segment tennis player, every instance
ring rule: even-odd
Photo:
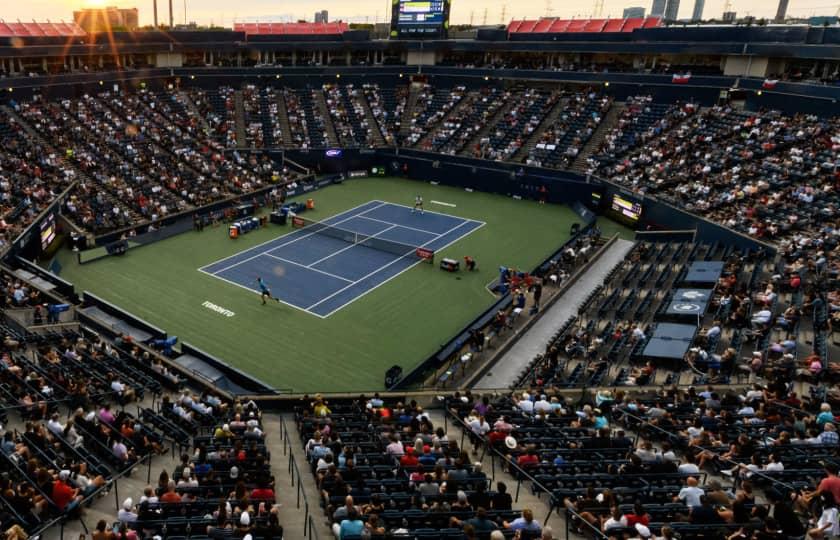
[[[260,289],[261,294],[262,304],[265,305],[266,303],[266,298],[276,300],[279,304],[280,300],[272,296],[270,288],[269,288],[261,277],[257,277],[256,281]]]
[[[415,198],[414,208],[413,206],[412,213],[413,213],[419,209],[420,213],[422,214],[424,213],[423,204],[423,200],[422,196],[418,195]]]

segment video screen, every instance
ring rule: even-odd
[[[617,194],[613,197],[611,209],[622,216],[631,220],[636,221],[640,219],[642,212],[642,206],[640,202],[629,200]]]
[[[419,39],[426,38],[444,38],[448,29],[450,6],[451,0],[393,0],[393,6],[391,32],[391,37]]]
[[[56,230],[55,215],[50,213],[40,224],[40,231],[41,247],[42,251],[46,251],[50,244],[52,243],[56,236]]]

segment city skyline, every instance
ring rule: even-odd
[[[354,22],[384,22],[388,20],[386,10],[391,3],[387,0],[359,0],[349,3],[344,0],[287,1],[265,0],[242,0],[234,4],[235,11],[227,0],[187,0],[187,21],[205,25],[213,24],[230,27],[235,21],[274,20],[312,20],[314,11],[329,10],[331,20],[342,20]],[[451,24],[497,24],[509,22],[513,18],[535,18],[546,16],[573,18],[587,18],[592,16],[594,2],[571,3],[560,0],[551,0],[522,4],[507,0],[452,0]],[[73,10],[80,8],[112,6],[123,8],[138,7],[140,14],[140,25],[152,24],[152,0],[31,0],[25,3],[10,4],[0,8],[0,19],[12,22],[19,19],[23,21],[73,21]],[[731,0],[732,9],[740,16],[749,15],[771,19],[776,15],[777,2],[762,0]],[[826,7],[826,0],[791,0],[787,12],[789,17],[807,17],[813,15],[833,15],[836,8]],[[639,2],[632,0],[604,0],[603,17],[621,17],[624,7],[643,5],[649,10],[651,1]],[[705,18],[720,18],[727,0],[706,0],[704,14]],[[695,3],[691,2],[682,2],[677,16],[681,19],[690,19]],[[175,19],[178,24],[184,22],[184,0],[174,0]],[[158,0],[160,10],[167,10],[168,0]]]

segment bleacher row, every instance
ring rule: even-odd
[[[638,537],[725,538],[741,529],[748,539],[753,532],[783,530],[782,537],[802,537],[806,531],[805,515],[819,516],[825,506],[811,506],[794,495],[811,492],[826,476],[837,475],[838,449],[836,438],[827,445],[816,433],[837,419],[824,404],[819,415],[812,411],[819,401],[804,403],[789,394],[788,385],[779,377],[763,387],[742,393],[723,387],[701,391],[669,389],[644,397],[626,397],[622,391],[607,397],[600,393],[586,405],[538,388],[490,399],[460,394],[446,402],[455,417],[527,488],[546,498],[551,508],[566,515],[571,529],[585,537]],[[808,443],[792,444],[786,437],[799,431],[792,420],[797,419],[809,433]],[[488,428],[477,430],[476,415],[479,408]],[[725,487],[714,477],[723,474]]]
[[[321,494],[321,504],[340,540],[356,540],[363,537],[358,532],[348,533],[346,522],[356,520],[370,538],[463,539],[466,525],[483,524],[475,527],[475,538],[488,538],[491,530],[500,530],[506,538],[513,538],[519,525],[507,526],[520,519],[520,512],[512,510],[510,497],[502,486],[492,491],[487,474],[471,462],[467,451],[445,435],[443,430],[432,425],[427,415],[414,404],[386,403],[377,396],[346,402],[328,403],[316,395],[316,400],[297,409],[296,418],[306,457]],[[539,529],[522,532],[521,538],[539,538]]]
[[[513,161],[549,168],[571,168],[613,106],[611,98],[595,91],[561,92],[549,88],[443,87],[413,84],[388,88],[375,84],[335,84],[295,89],[258,86],[175,89],[154,92],[143,89],[134,94],[108,92],[59,101],[34,100],[17,104],[17,114],[46,141],[46,146],[13,118],[0,114],[0,134],[4,139],[2,175],[7,179],[3,210],[8,228],[18,231],[56,192],[76,179],[81,183],[66,209],[78,225],[97,233],[112,230],[245,193],[274,182],[290,181],[292,174],[267,158],[225,153],[226,148],[266,149],[279,146],[313,148],[337,145],[361,148],[393,143],[436,152]],[[831,217],[840,202],[830,186],[837,163],[836,140],[837,120],[804,115],[788,117],[773,112],[754,114],[719,106],[703,109],[692,103],[658,103],[647,95],[630,96],[618,111],[616,123],[599,136],[594,149],[581,157],[590,170],[630,189],[653,195],[757,238],[786,245],[792,242],[808,248],[835,248]],[[40,188],[22,187],[21,177],[40,177]],[[322,101],[328,108],[323,118],[319,105]]]
[[[549,17],[545,17],[537,20],[513,20],[507,27],[508,32],[514,34],[548,34],[571,33],[625,33],[644,28],[653,28],[663,25],[660,17],[609,19],[565,19]]]
[[[782,373],[791,378],[801,375],[814,382],[834,377],[830,364],[825,305],[817,292],[806,288],[804,283],[794,288],[784,286],[794,275],[809,282],[816,277],[790,272],[783,257],[771,260],[761,253],[737,252],[730,247],[672,242],[641,242],[636,245],[630,257],[610,271],[603,285],[584,299],[577,316],[559,328],[545,348],[512,384],[512,388],[531,385],[571,388],[582,385],[591,387],[645,384],[718,383],[741,380],[752,374]],[[696,260],[720,260],[726,262],[724,274],[714,291],[709,307],[700,316],[701,331],[696,335],[686,358],[657,379],[657,367],[643,359],[642,351],[672,299],[672,289],[683,281],[687,266]],[[810,374],[801,368],[811,366],[815,359],[820,367]],[[811,317],[804,321],[802,315],[810,310]]]

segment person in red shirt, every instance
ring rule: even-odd
[[[272,488],[268,486],[266,482],[264,480],[257,482],[257,487],[251,492],[250,497],[251,499],[266,500],[272,500],[275,498],[275,494]]]
[[[63,511],[73,502],[82,498],[79,494],[79,490],[67,484],[67,479],[69,478],[70,472],[66,470],[62,470],[59,474],[59,478],[53,482],[52,499],[58,509]]]
[[[416,468],[419,462],[418,458],[414,454],[414,447],[408,446],[405,451],[405,453],[400,459],[400,463],[401,467],[406,468]]]
[[[519,457],[517,461],[517,465],[521,468],[526,468],[530,467],[535,466],[539,463],[539,458],[535,449],[531,447],[527,452]]]
[[[170,480],[167,486],[167,491],[159,498],[160,502],[165,503],[180,503],[182,499],[180,495],[176,491],[176,485],[174,481]]]
[[[639,501],[634,504],[633,512],[625,515],[624,517],[628,527],[635,527],[637,523],[645,526],[649,526],[650,520],[650,516],[646,512],[643,506]]]
[[[837,465],[827,462],[824,466],[826,477],[822,479],[818,485],[816,490],[801,495],[796,498],[796,505],[797,509],[806,513],[809,509],[809,505],[813,499],[818,498],[824,492],[830,492],[835,498],[835,500],[840,500],[840,477],[837,476],[840,470]]]

